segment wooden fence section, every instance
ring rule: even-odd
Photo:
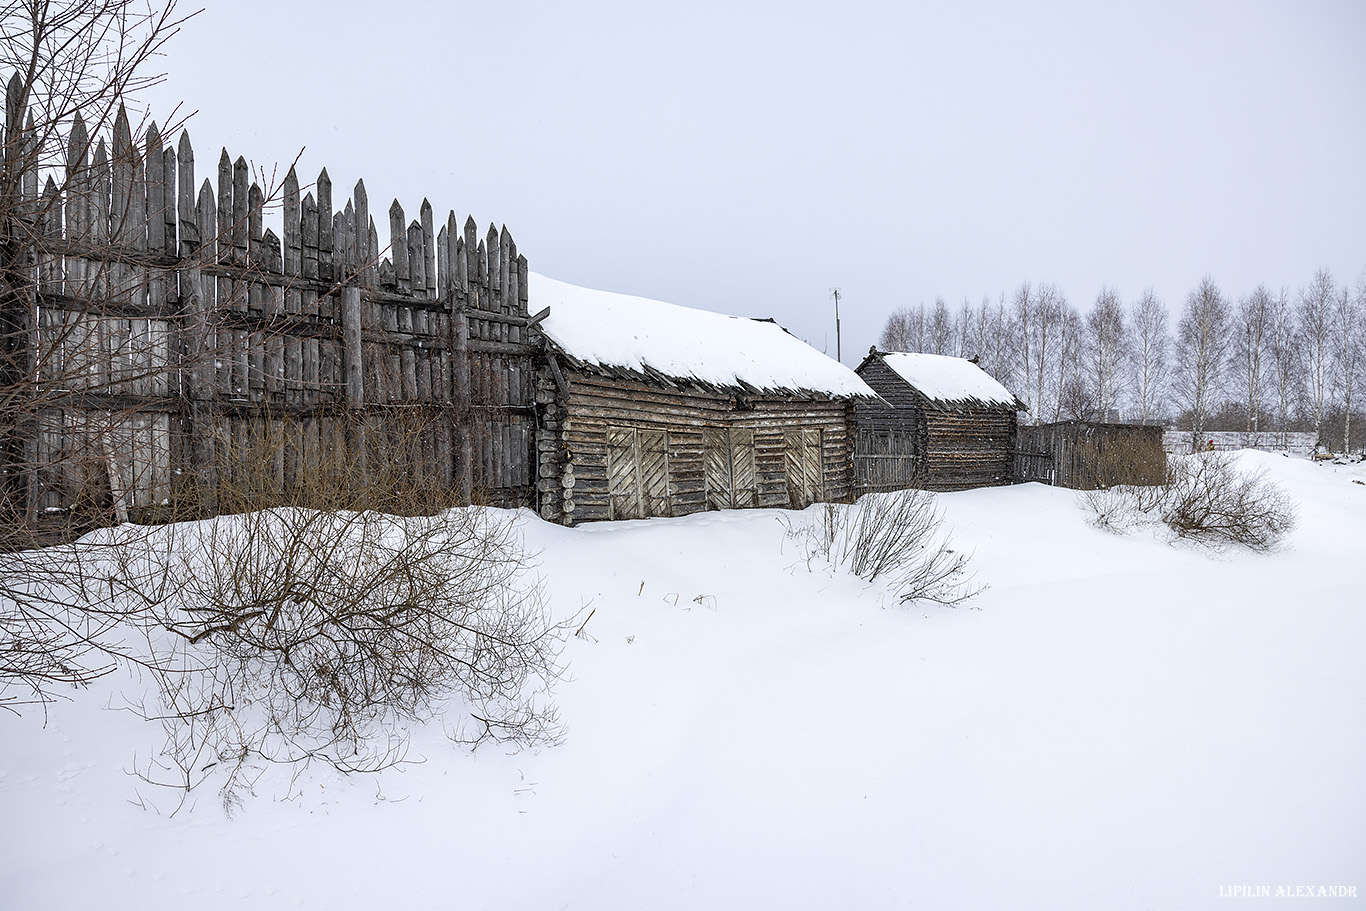
[[[108,141],[89,136],[78,115],[65,142],[63,170],[44,174],[12,92],[6,109],[5,184],[20,197],[6,201],[6,267],[0,277],[8,349],[0,430],[4,510],[30,518],[101,503],[124,517],[129,509],[195,504],[202,513],[232,508],[238,500],[289,502],[322,474],[386,485],[420,482],[467,501],[474,497],[505,505],[532,503],[534,493],[533,335],[539,318],[527,314],[527,264],[506,227],[480,236],[472,217],[461,225],[453,212],[438,226],[426,199],[411,222],[396,199],[388,210],[387,247],[380,240],[362,180],[339,206],[326,168],[306,193],[292,168],[276,192],[254,180],[246,159],[224,153],[196,191],[195,156],[187,132],[172,146],[151,125],[136,142],[121,108]],[[263,225],[279,209],[283,235]]]
[[[876,430],[860,429],[855,433],[853,453],[854,474],[857,494],[887,492],[923,486],[925,472],[924,457],[913,433],[899,430]]]
[[[1122,485],[1151,485],[1164,483],[1166,477],[1167,459],[1163,449],[1163,432],[1160,426],[1079,421],[1064,421],[1047,424],[1020,427],[1018,437],[1018,448],[1015,454],[1015,479],[1019,481],[1040,481],[1061,487],[1085,490]]]

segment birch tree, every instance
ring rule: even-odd
[[[1316,445],[1322,442],[1321,436],[1324,417],[1331,400],[1334,347],[1333,342],[1333,311],[1336,294],[1336,284],[1330,270],[1320,268],[1309,285],[1300,290],[1297,311],[1297,325],[1303,364],[1305,385],[1316,438]]]
[[[1268,322],[1269,334],[1267,340],[1276,405],[1276,425],[1279,436],[1279,446],[1285,448],[1288,442],[1288,431],[1291,409],[1297,398],[1301,376],[1301,363],[1299,349],[1299,336],[1295,311],[1291,305],[1288,291],[1283,287],[1278,295],[1271,300]]]
[[[1053,420],[1090,418],[1097,412],[1097,404],[1086,380],[1084,363],[1085,325],[1080,313],[1063,299],[1059,303],[1057,326],[1058,352],[1057,364],[1056,401]]]
[[[942,297],[937,297],[928,319],[927,331],[928,339],[928,352],[938,355],[951,355],[955,353],[953,349],[955,332],[952,314]]]
[[[1036,384],[1034,399],[1037,416],[1043,421],[1051,410],[1055,413],[1058,400],[1054,384],[1057,378],[1060,355],[1060,338],[1064,299],[1060,291],[1051,282],[1039,285],[1034,297],[1033,322],[1029,329],[1030,346],[1033,362],[1033,371]]]
[[[1237,315],[1235,355],[1238,368],[1239,385],[1246,413],[1245,446],[1255,446],[1258,417],[1262,408],[1265,380],[1263,367],[1268,345],[1272,312],[1272,297],[1265,287],[1260,285],[1240,302]]]
[[[1109,420],[1119,409],[1120,393],[1129,355],[1129,335],[1119,294],[1111,287],[1100,291],[1085,321],[1086,365],[1090,387],[1094,394],[1095,406],[1101,420]]]
[[[1334,299],[1331,317],[1334,339],[1334,380],[1335,390],[1344,410],[1343,441],[1343,452],[1351,452],[1351,417],[1355,395],[1362,381],[1363,348],[1366,348],[1366,331],[1361,324],[1366,317],[1366,270],[1358,280],[1355,295],[1348,286],[1344,285]]]
[[[1023,282],[1014,292],[1011,303],[1011,314],[1013,325],[1013,333],[1019,344],[1017,364],[1019,364],[1022,381],[1021,391],[1030,413],[1037,416],[1037,406],[1032,384],[1031,333],[1034,314],[1034,296],[1029,282]]]
[[[1169,356],[1170,342],[1167,310],[1152,289],[1148,287],[1134,304],[1131,321],[1133,348],[1131,363],[1133,393],[1139,422],[1145,423],[1160,415],[1169,371]]]
[[[900,307],[888,316],[878,340],[878,346],[881,350],[891,352],[917,352],[921,350],[920,344],[923,333],[924,314],[923,306],[918,308]]]
[[[1222,390],[1230,340],[1231,319],[1228,301],[1210,277],[1206,275],[1188,296],[1178,325],[1176,366],[1174,388],[1179,401],[1189,411],[1192,434],[1192,449],[1196,448],[1204,437],[1207,420],[1217,403],[1217,396]]]

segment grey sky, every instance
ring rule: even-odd
[[[302,147],[301,180],[327,166],[340,199],[364,176],[375,213],[397,195],[411,217],[425,194],[437,209],[508,225],[534,270],[573,283],[745,315],[771,316],[833,356],[835,343],[829,288],[843,289],[844,362],[856,363],[895,306],[996,296],[1023,280],[1055,282],[1083,310],[1106,282],[1130,300],[1149,284],[1174,308],[1205,272],[1236,297],[1260,282],[1297,287],[1322,265],[1351,281],[1366,267],[1366,2],[1093,3],[633,3],[277,3],[207,0],[208,6],[167,49],[168,83],[147,98],[160,119],[175,99],[200,112],[189,122],[202,180],[223,145],[259,165],[287,164]]]

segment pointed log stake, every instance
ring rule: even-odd
[[[455,251],[454,256],[456,267],[455,279],[457,284],[457,289],[462,298],[461,308],[468,305],[463,299],[467,294],[469,285],[468,270],[468,259],[466,253],[464,237],[457,237],[454,246]]]
[[[249,198],[250,168],[244,157],[240,155],[233,164],[232,185],[232,234],[233,262],[240,265],[246,262],[249,239]]]
[[[450,261],[447,246],[449,236],[447,227],[443,225],[438,233],[436,241],[437,262],[436,266],[439,282],[439,299],[449,302]]]
[[[262,236],[264,195],[258,184],[253,181],[250,185],[247,195],[247,239],[249,255],[247,260],[255,266],[262,264],[263,255],[260,249],[260,244]]]
[[[177,179],[177,154],[175,149],[168,146],[162,152],[162,185],[164,192],[161,223],[164,251],[173,257],[176,253],[177,247],[177,210],[176,201]]]
[[[302,262],[303,277],[310,279],[318,279],[319,217],[317,204],[312,193],[306,194],[302,202],[301,237],[303,253]]]
[[[424,268],[426,259],[423,247],[423,231],[419,222],[415,220],[410,225],[407,232],[408,259],[412,289],[420,296],[425,293],[426,283]]]
[[[436,297],[437,279],[435,260],[435,244],[433,228],[433,211],[430,202],[424,197],[420,209],[420,219],[423,248],[423,265],[424,287],[427,297],[432,298]]]
[[[479,270],[477,224],[474,220],[473,215],[468,215],[464,227],[465,275],[464,287],[468,291],[479,283]]]
[[[121,103],[114,124],[111,169],[111,240],[120,245],[128,243],[131,234],[130,225],[131,208],[130,197],[133,179],[133,152],[128,120],[125,108]]]
[[[196,205],[194,155],[188,131],[182,131],[178,146],[177,164],[178,170],[178,213],[180,234],[179,255],[183,258],[193,257],[201,242],[197,220]]]
[[[485,249],[487,257],[486,268],[486,277],[485,286],[495,292],[495,302],[497,293],[501,287],[498,280],[500,273],[499,259],[500,247],[499,234],[495,226],[491,222],[485,241]]]
[[[497,285],[499,289],[500,305],[501,312],[510,312],[516,309],[515,302],[510,292],[510,275],[514,266],[512,260],[514,255],[511,234],[504,224],[498,239],[499,254],[497,274]]]
[[[365,188],[363,179],[357,181],[353,193],[355,223],[358,235],[356,257],[358,273],[363,285],[371,286],[372,265],[369,254],[368,227],[370,220],[368,205],[368,194]],[[360,242],[362,234],[365,242]]]
[[[318,248],[319,278],[324,281],[334,281],[335,276],[332,251],[333,247],[332,228],[333,219],[332,196],[332,182],[325,167],[320,172],[315,185],[317,193],[317,213],[319,229],[318,238]]]
[[[283,271],[286,276],[297,277],[301,271],[302,254],[301,231],[300,189],[295,169],[291,167],[283,183]]]
[[[161,135],[156,123],[151,121],[145,133],[145,202],[147,217],[147,248],[154,256],[166,250],[164,227],[166,204],[166,190],[164,182]]]
[[[232,257],[233,195],[233,175],[232,162],[225,147],[219,159],[217,178],[217,223],[216,240],[217,261],[221,263],[230,262]]]
[[[68,240],[80,244],[90,244],[90,177],[88,161],[89,141],[86,124],[78,111],[69,134],[66,162],[67,207],[66,228]],[[70,282],[69,293],[80,298],[86,293],[85,281],[89,264],[85,259],[70,257],[66,263]]]
[[[18,149],[17,141],[22,129],[25,110],[24,85],[17,70],[7,84],[6,97],[5,126],[6,130],[4,146],[6,157],[13,158]]]
[[[399,290],[403,292],[411,289],[411,284],[407,253],[407,240],[403,210],[398,200],[394,199],[389,211],[390,219],[390,253],[393,263]]]
[[[449,271],[445,274],[446,286],[444,293],[448,298],[453,298],[455,293],[458,289],[458,279],[459,267],[457,257],[457,242],[459,235],[459,224],[452,209],[448,214],[446,224]]]

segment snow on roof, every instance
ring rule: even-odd
[[[1016,397],[975,363],[964,358],[920,353],[883,353],[882,357],[885,363],[903,379],[931,400],[949,403],[972,402],[994,405],[1021,407]]]
[[[585,365],[620,368],[641,373],[657,372],[666,376],[721,387],[747,386],[764,391],[803,391],[835,396],[877,396],[854,371],[826,356],[772,322],[725,315],[629,295],[586,289],[533,273],[529,275],[530,310],[550,307],[550,314],[541,324],[542,330],[561,351]]]

